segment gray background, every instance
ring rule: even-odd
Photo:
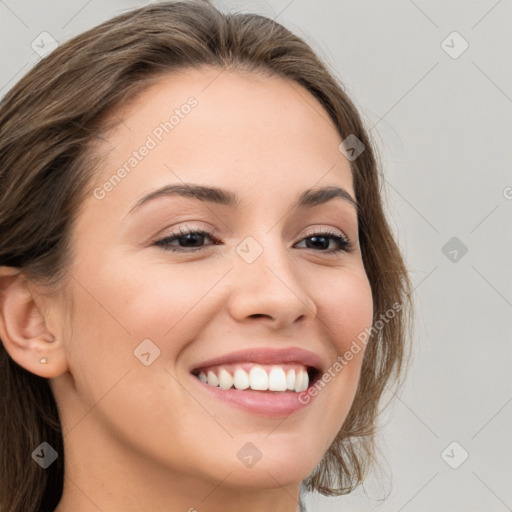
[[[476,511],[497,512],[512,510],[512,441],[511,330],[512,297],[511,244],[512,182],[511,164],[512,120],[512,6],[510,0],[468,1],[385,0],[359,1],[326,1],[288,0],[232,2],[218,0],[219,7],[268,14],[306,39],[345,83],[380,148],[386,176],[385,193],[388,209],[416,288],[415,354],[408,381],[383,417],[380,439],[384,466],[351,495],[334,499],[311,494],[306,498],[309,511]],[[51,37],[61,42],[126,9],[148,3],[134,0],[50,0],[0,0],[1,58],[0,95],[4,94],[40,58],[38,54],[51,46]]]

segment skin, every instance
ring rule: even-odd
[[[62,418],[66,458],[64,493],[56,512],[224,511],[296,511],[300,482],[312,472],[334,439],[350,409],[357,388],[364,348],[306,407],[283,419],[260,416],[213,399],[191,381],[189,367],[200,361],[248,347],[301,347],[316,353],[328,368],[372,322],[371,288],[360,255],[356,209],[341,198],[306,210],[292,207],[298,195],[309,188],[329,185],[343,187],[355,198],[349,162],[338,149],[341,138],[321,105],[297,84],[281,78],[203,68],[165,77],[115,113],[123,121],[105,136],[105,158],[95,178],[99,187],[145,142],[147,135],[192,95],[199,104],[103,199],[88,196],[72,233],[75,255],[70,271],[69,292],[76,308],[71,316],[62,296],[50,297],[43,290],[20,278],[4,278],[5,291],[1,306],[0,334],[11,357],[31,372],[49,378]],[[221,187],[237,193],[242,201],[238,209],[181,197],[161,197],[128,214],[139,199],[161,186],[183,182]],[[155,246],[154,242],[184,227],[215,232],[219,246],[206,237],[201,251],[177,253]],[[307,238],[326,229],[339,231],[354,243],[354,251],[327,254],[338,245],[332,239],[327,249],[307,248]],[[234,249],[249,235],[264,249],[254,263],[247,264]],[[147,337],[160,349],[160,356],[145,367],[132,351]],[[246,468],[235,455],[249,441],[263,454],[254,467]],[[49,360],[45,366],[38,362],[43,355]]]

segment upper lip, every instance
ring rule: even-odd
[[[283,349],[278,349],[270,347],[257,347],[249,349],[233,352],[203,361],[193,365],[190,371],[192,372],[201,368],[225,364],[248,362],[260,364],[275,364],[290,363],[301,364],[307,367],[312,367],[320,372],[323,366],[321,358],[313,352],[296,347],[292,347]]]

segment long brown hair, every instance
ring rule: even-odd
[[[97,161],[96,144],[106,127],[104,121],[117,105],[134,97],[156,79],[184,67],[256,70],[290,79],[314,95],[332,119],[342,139],[354,134],[366,148],[351,164],[354,188],[358,206],[359,237],[364,266],[372,289],[375,322],[381,320],[382,327],[371,332],[364,355],[360,381],[352,407],[338,435],[313,473],[303,483],[306,489],[329,495],[347,494],[360,484],[376,461],[376,421],[386,386],[402,383],[406,368],[411,314],[411,286],[401,253],[385,216],[381,198],[382,178],[374,144],[340,81],[332,75],[304,41],[273,20],[254,14],[222,13],[206,0],[189,0],[154,4],[124,13],[64,43],[36,65],[0,101],[0,265],[13,267],[35,282],[48,288],[49,293],[63,293],[69,280],[65,273],[73,255],[68,240],[84,198],[90,193]],[[61,497],[64,473],[64,453],[58,409],[47,379],[32,374],[14,362],[0,342],[0,448],[0,511],[11,512],[53,511]],[[30,459],[32,451],[45,440],[60,454],[56,462],[44,471]],[[381,317],[395,305],[394,316],[383,323]]]

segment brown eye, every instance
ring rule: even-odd
[[[316,233],[304,238],[301,242],[306,240],[306,248],[309,249],[320,250],[320,252],[324,252],[330,254],[341,252],[349,252],[353,250],[352,244],[348,238],[341,236],[336,232],[319,232],[321,233]],[[329,246],[333,240],[337,248],[329,251]]]
[[[205,247],[204,242],[207,238],[211,240],[216,244],[218,241],[213,239],[213,237],[211,233],[201,230],[195,230],[187,228],[181,228],[177,232],[173,233],[166,237],[155,242],[154,245],[161,247],[165,250],[186,252],[199,250],[204,247]]]

